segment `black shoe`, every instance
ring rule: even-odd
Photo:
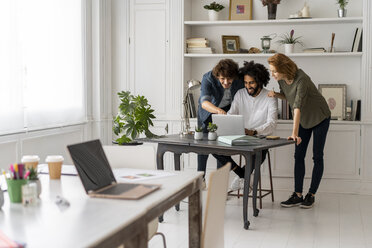
[[[304,201],[301,203],[300,207],[302,208],[306,208],[306,209],[314,207],[313,206],[315,201],[315,197],[310,193],[308,193],[305,197]]]
[[[293,193],[287,201],[285,201],[281,202],[281,206],[284,207],[291,207],[300,205],[303,201],[303,196],[299,197],[297,196],[296,192],[293,192]]]

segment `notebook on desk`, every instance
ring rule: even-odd
[[[94,140],[86,142],[72,145],[67,147],[86,192],[90,196],[103,198],[126,199],[138,199],[160,188],[161,185],[124,183],[117,183],[111,168],[104,152],[100,140]]]

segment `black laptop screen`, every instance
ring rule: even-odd
[[[111,168],[103,150],[100,140],[95,140],[86,142],[67,146],[70,153],[72,159],[75,165],[81,180],[87,193],[90,191],[94,191],[102,188],[111,184],[116,181]]]

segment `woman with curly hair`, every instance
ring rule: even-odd
[[[268,135],[272,133],[276,127],[277,121],[277,114],[278,108],[277,99],[268,97],[269,91],[264,88],[269,83],[270,75],[267,69],[262,64],[251,62],[244,62],[244,66],[239,69],[239,76],[244,80],[245,88],[238,90],[227,114],[234,115],[243,115],[244,117],[245,134],[250,136],[259,135]],[[240,169],[231,157],[219,155],[212,155],[215,157],[223,164],[231,161],[233,170],[236,168],[242,170],[234,180],[231,185],[231,190],[237,190],[243,187],[244,179],[244,168]],[[262,156],[262,160],[264,162],[267,151],[263,151]],[[253,165],[255,160],[254,158],[253,158]]]

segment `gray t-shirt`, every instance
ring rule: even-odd
[[[300,123],[302,127],[307,129],[315,126],[321,122],[325,119],[330,117],[331,113],[327,103],[312,81],[311,78],[300,69],[298,69],[295,76],[293,83],[289,85],[283,80],[278,81],[280,87],[280,91],[284,94],[293,112],[294,108],[299,108],[301,113],[300,118]]]
[[[222,99],[218,107],[221,108],[225,107],[231,104],[232,100],[231,91],[231,87],[227,89],[224,89],[224,94]]]

